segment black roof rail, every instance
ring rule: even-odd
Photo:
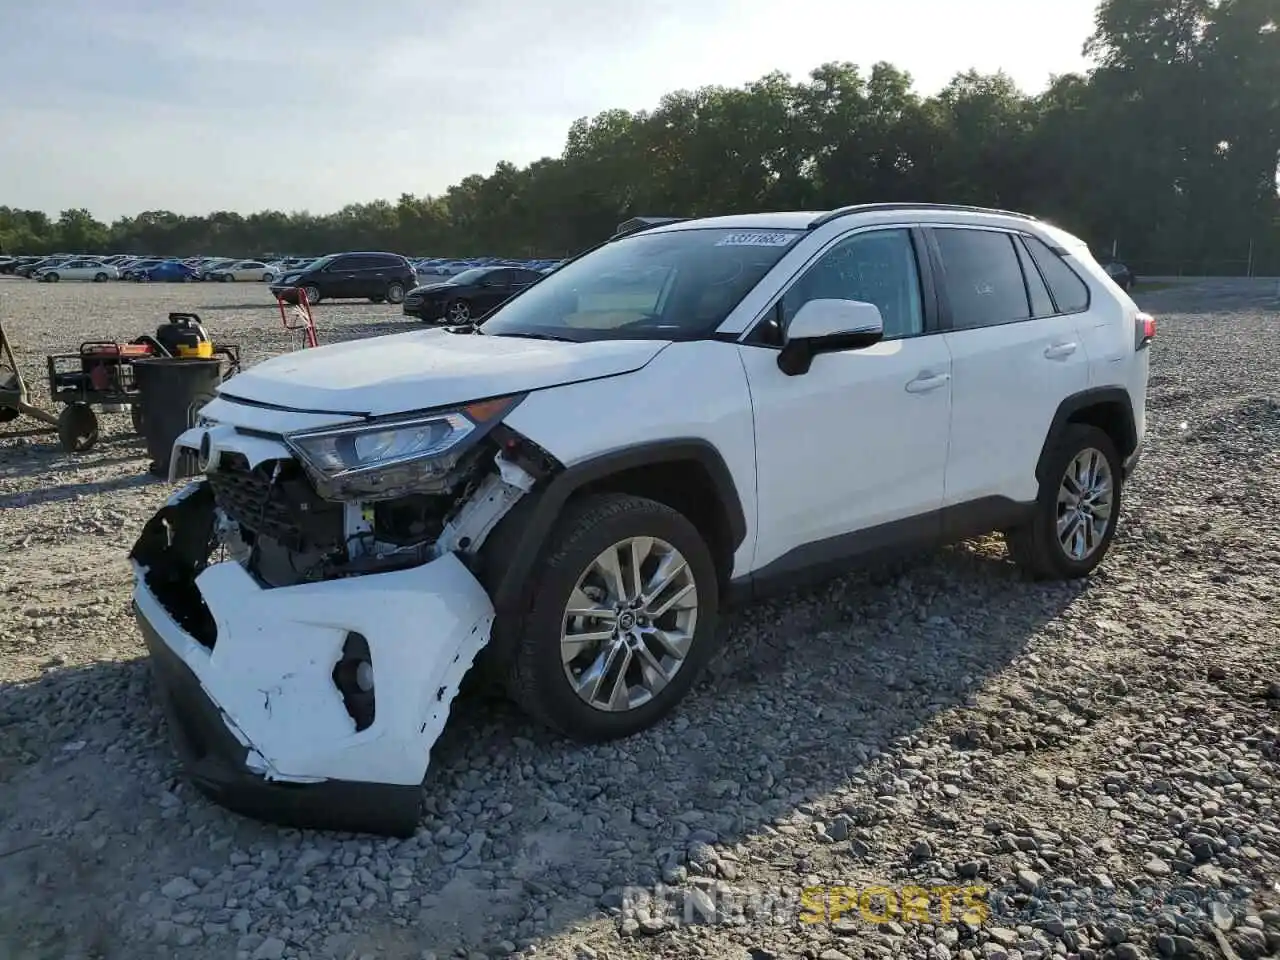
[[[859,213],[904,210],[959,212],[1001,215],[1031,221],[1038,220],[1034,216],[1019,212],[973,205],[967,205],[915,202],[884,202],[849,205],[830,211],[819,216],[809,224],[809,229],[814,229],[839,218]]]
[[[618,225],[616,232],[611,239],[632,233],[668,224],[685,221],[691,219],[687,217],[667,217],[637,216],[629,219]]]

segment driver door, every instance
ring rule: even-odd
[[[951,357],[944,338],[938,333],[932,299],[924,297],[920,265],[924,242],[908,228],[872,228],[837,239],[787,289],[761,326],[739,347],[753,402],[757,459],[757,543],[753,569],[766,575],[833,561],[907,538],[929,539],[940,534],[951,407]],[[871,347],[818,354],[807,373],[788,377],[777,366],[783,331],[801,304],[822,297],[872,302],[880,309],[885,338]]]
[[[352,298],[358,296],[360,262],[363,258],[348,255],[337,259],[324,268],[325,280],[322,289],[324,296],[333,299]]]
[[[503,269],[493,271],[481,278],[478,293],[475,299],[479,315],[487,315],[510,296],[510,280],[512,271]]]

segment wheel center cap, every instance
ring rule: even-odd
[[[620,614],[618,621],[619,627],[624,630],[630,630],[635,626],[636,620],[635,614],[629,611]]]

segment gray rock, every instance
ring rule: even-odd
[[[268,937],[252,952],[252,960],[280,960],[284,955],[286,944],[284,940],[274,937]]]
[[[180,900],[193,895],[199,892],[199,887],[191,880],[186,877],[175,877],[164,884],[160,891],[163,895],[173,900]]]

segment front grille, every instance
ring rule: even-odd
[[[245,531],[277,541],[294,552],[332,549],[342,545],[344,531],[343,506],[318,497],[298,462],[291,460],[266,461],[251,469],[243,454],[222,453],[217,468],[207,476],[217,505]],[[279,473],[273,482],[272,477],[278,465]]]
[[[424,299],[421,295],[410,295],[404,299],[404,307],[407,309],[414,309],[422,306]]]

